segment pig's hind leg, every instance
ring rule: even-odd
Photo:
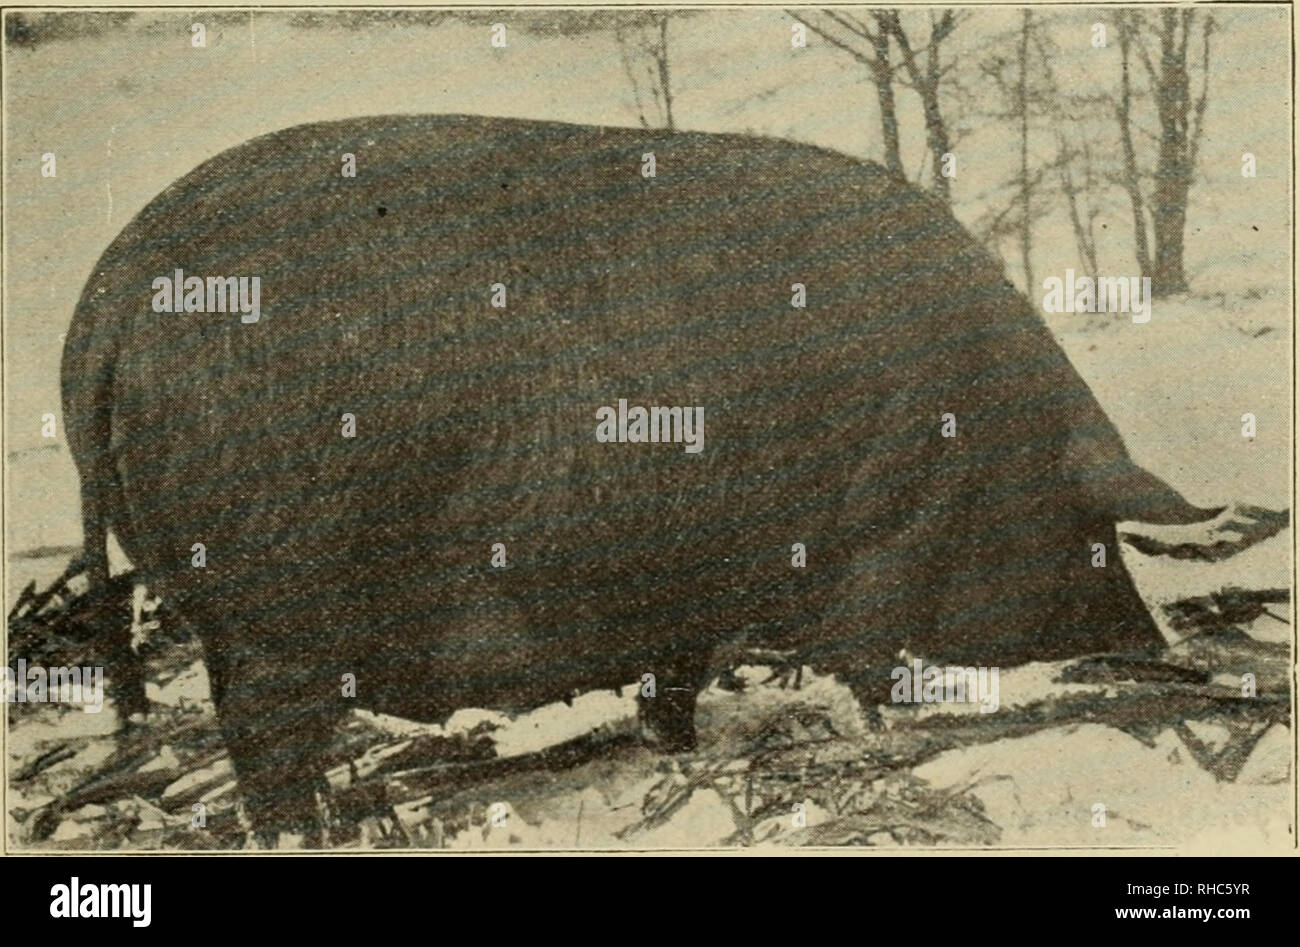
[[[251,829],[261,845],[273,848],[280,833],[301,834],[307,847],[316,847],[324,837],[318,795],[326,790],[323,759],[338,721],[348,710],[333,663],[325,657],[340,651],[328,639],[333,616],[322,614],[321,609],[298,603],[280,602],[277,596],[257,601],[257,607],[239,615],[230,607],[232,598],[216,599],[214,605],[227,607],[219,620],[209,614],[199,621],[218,719],[239,785],[240,794]]]

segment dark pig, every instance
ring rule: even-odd
[[[201,632],[221,723],[251,818],[262,830],[304,826],[332,724],[357,704],[418,719],[440,719],[459,707],[525,708],[654,675],[656,696],[642,702],[647,727],[669,751],[692,747],[695,694],[711,677],[714,650],[742,638],[792,646],[814,664],[845,677],[867,701],[883,699],[901,647],[940,661],[1001,665],[1161,643],[1117,553],[1115,520],[1186,521],[1209,517],[1130,462],[1118,434],[1026,300],[940,203],[868,162],[785,141],[457,116],[384,116],[292,127],[227,150],[164,190],[113,241],[86,284],[63,351],[64,406],[92,555],[111,528],[150,586]],[[636,407],[682,407],[697,428],[663,427],[666,442],[637,442]],[[1092,566],[1092,544],[1107,546],[1107,566]],[[956,437],[941,436],[945,414],[954,415]]]

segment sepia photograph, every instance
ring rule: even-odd
[[[5,8],[3,15],[4,850],[11,853],[285,852],[760,853],[1095,851],[1294,854],[1293,8],[1263,3],[812,6]]]

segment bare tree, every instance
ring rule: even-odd
[[[1146,219],[1145,204],[1132,134],[1132,98],[1131,59],[1132,35],[1125,29],[1122,16],[1119,34],[1121,53],[1121,82],[1120,95],[1116,109],[1124,164],[1123,183],[1129,197],[1134,220],[1135,252],[1141,273],[1149,276],[1152,270]]]
[[[970,102],[967,107],[987,122],[1014,127],[1018,143],[1018,163],[1013,175],[995,182],[977,197],[988,210],[974,223],[974,228],[985,242],[995,246],[1005,239],[1014,238],[1017,242],[1026,291],[1032,293],[1035,286],[1032,259],[1034,222],[1049,212],[1048,202],[1041,197],[1042,184],[1053,168],[1034,165],[1032,143],[1041,118],[1054,114],[1056,103],[1055,92],[1037,57],[1030,56],[1041,35],[1039,21],[1026,9],[1017,26],[989,37],[986,51],[979,61],[979,86],[986,97]],[[1003,53],[1006,49],[1016,50],[1010,58]]]
[[[562,11],[514,11],[511,22],[521,29],[539,35],[575,38],[597,33],[612,33],[618,48],[619,61],[631,87],[638,120],[643,128],[658,127],[675,130],[674,95],[669,57],[669,22],[694,16],[696,11],[682,10],[670,11],[594,9],[579,9]],[[457,11],[452,15],[466,22],[490,22],[500,17],[497,12]]]
[[[1184,265],[1184,241],[1188,199],[1193,180],[1207,102],[1211,34],[1214,29],[1214,18],[1191,9],[1162,9],[1156,22],[1136,11],[1121,11],[1118,22],[1121,53],[1121,85],[1116,111],[1124,163],[1123,181],[1133,211],[1137,262],[1143,275],[1151,277],[1153,295],[1161,296],[1184,291],[1187,287]],[[1160,130],[1153,191],[1149,201],[1143,191],[1144,179],[1133,138],[1134,129],[1132,63],[1135,52],[1148,77]],[[1188,61],[1188,43],[1199,16],[1201,29],[1200,88],[1194,105],[1191,100]],[[1147,49],[1145,37],[1153,33],[1161,47],[1158,67]]]
[[[940,67],[939,47],[958,25],[953,10],[944,10],[936,19],[936,11],[930,9],[930,36],[925,46],[915,52],[901,23],[898,11],[892,10],[884,13],[887,30],[901,50],[904,67],[911,82],[911,87],[921,96],[928,146],[932,156],[933,191],[946,202],[951,201],[948,179],[943,173],[944,156],[950,153],[950,141],[939,103],[939,87],[943,72]],[[925,53],[924,64],[918,63],[921,53]]]
[[[1059,177],[1077,250],[1090,274],[1099,273],[1095,231],[1095,222],[1100,213],[1097,188],[1101,182],[1093,152],[1089,145],[1089,133],[1067,135],[1062,129],[1063,124],[1080,126],[1086,114],[1094,113],[1108,104],[1108,97],[1062,89],[1057,83],[1052,64],[1059,52],[1042,30],[1035,30],[1032,38],[1038,53],[1040,79],[1044,98],[1051,102],[1055,114],[1067,121],[1050,123],[1056,141],[1056,156],[1049,166]]]
[[[933,173],[932,190],[946,202],[950,200],[948,179],[943,173],[944,156],[951,151],[951,138],[943,117],[939,99],[940,85],[949,68],[941,64],[940,47],[957,26],[960,19],[949,9],[936,16],[931,10],[929,37],[923,46],[915,48],[895,10],[870,10],[871,23],[843,11],[822,10],[814,16],[808,11],[786,11],[791,17],[804,24],[816,34],[866,67],[876,89],[880,115],[884,164],[889,171],[901,179],[905,177],[900,151],[899,123],[894,81],[900,74],[921,99]],[[895,63],[891,54],[896,46],[900,61]]]
[[[1060,178],[1076,246],[1090,274],[1098,274],[1098,263],[1095,232],[1095,221],[1100,211],[1093,199],[1096,178],[1093,172],[1093,159],[1086,138],[1078,149],[1071,148],[1058,127],[1057,133],[1058,154],[1055,166]],[[1083,181],[1081,185],[1077,183],[1072,169],[1077,161],[1083,167]]]
[[[648,12],[643,14],[625,14],[616,28],[615,33],[624,70],[632,86],[639,119],[643,127],[651,127],[647,117],[647,103],[652,107],[658,126],[675,130],[671,76],[668,53],[668,30],[669,14],[665,12]]]
[[[1030,107],[1028,93],[1028,70],[1032,12],[1027,8],[1022,11],[1023,17],[1018,52],[1016,98],[1016,108],[1019,113],[1020,127],[1020,199],[1021,206],[1020,243],[1023,269],[1028,290],[1032,293],[1036,285],[1033,278],[1031,256],[1031,238],[1032,234],[1031,197],[1032,190],[1029,169],[1029,121]]]
[[[885,11],[872,11],[871,15],[875,22],[874,30],[864,21],[848,13],[824,10],[819,17],[809,16],[814,11],[786,12],[789,16],[806,24],[808,28],[867,68],[876,90],[881,124],[884,164],[889,171],[900,179],[905,179],[900,150],[899,126],[893,83],[894,71],[890,61],[890,42]]]

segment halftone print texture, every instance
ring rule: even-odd
[[[705,849],[760,846],[1262,848],[1292,845],[1291,214],[1289,6],[1154,7],[79,11],[6,11],[4,286],[8,848],[13,850]]]

